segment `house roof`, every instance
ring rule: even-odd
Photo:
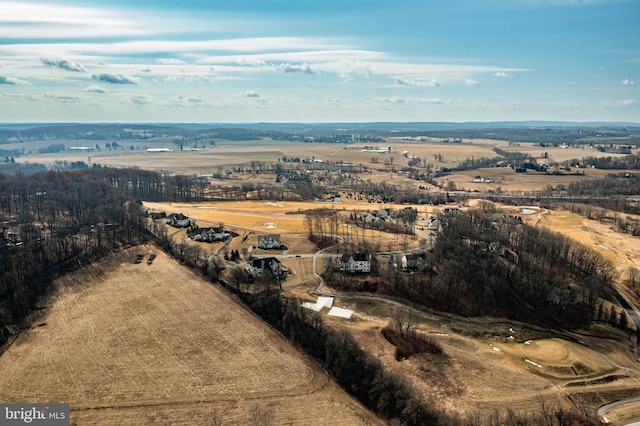
[[[367,254],[365,253],[358,253],[352,254],[346,253],[341,256],[340,261],[344,263],[346,263],[350,261],[350,259],[353,259],[353,261],[368,261],[369,259]]]
[[[406,256],[407,258],[407,260],[416,260],[420,259],[424,260],[426,259],[426,255],[424,253],[420,253],[418,254],[410,254]]]
[[[259,239],[267,239],[276,240],[280,240],[281,236],[280,234],[266,234],[268,235],[263,235],[259,236]]]
[[[263,258],[253,259],[251,263],[251,266],[255,268],[264,268],[265,266],[269,266],[274,263],[278,264],[282,264],[281,263],[277,258],[273,257],[266,257],[268,258]]]

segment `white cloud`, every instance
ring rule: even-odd
[[[84,89],[85,92],[102,93],[102,94],[107,93],[107,90],[106,90],[99,86],[95,85],[91,85]]]
[[[67,103],[73,103],[78,102],[79,98],[75,96],[67,95],[56,92],[47,92],[43,94],[44,98],[51,100]]]
[[[85,67],[79,63],[73,60],[62,59],[44,58],[40,58],[41,62],[45,65],[52,67],[56,67],[62,69],[75,72],[85,72],[87,71]]]
[[[398,104],[442,104],[449,103],[439,98],[427,98],[405,97],[397,97],[377,97],[373,99],[376,101],[385,103]]]
[[[127,103],[135,105],[144,105],[153,103],[153,99],[151,96],[141,95],[132,95],[134,96],[129,96],[122,101],[123,103]]]
[[[138,78],[130,76],[112,74],[108,73],[104,73],[100,74],[91,76],[95,80],[113,84],[139,84],[140,80]]]
[[[283,63],[278,66],[279,70],[285,73],[297,73],[308,74],[312,74],[315,72],[311,68],[308,63],[297,64]]]
[[[401,77],[397,76],[395,76],[394,79],[395,82],[400,85],[405,86],[420,86],[421,84],[417,82]]]
[[[265,61],[257,58],[247,57],[241,57],[243,58],[237,60],[238,65],[247,66],[260,67],[264,67],[268,65]]]
[[[28,94],[24,94],[13,93],[9,94],[0,94],[1,97],[16,99],[20,99],[32,102],[38,101],[38,99],[34,97],[35,96]]]
[[[211,77],[207,75],[170,75],[165,77],[164,77],[162,81],[170,83],[188,83],[207,82],[214,81]]]
[[[348,47],[337,40],[326,38],[302,37],[259,37],[254,38],[219,39],[209,40],[143,40],[119,42],[114,42],[34,43],[6,44],[0,46],[0,52],[16,55],[28,55],[73,57],[77,59],[79,56],[96,57],[131,55],[173,54],[182,56],[189,54],[196,58],[199,53],[209,55],[217,51],[221,55],[232,52],[240,54],[257,54],[261,52],[294,52],[298,51],[311,52],[344,52],[342,56],[347,59],[349,50],[336,50]],[[87,37],[79,34],[78,38],[84,39]],[[232,61],[237,61],[241,57],[236,57]],[[206,55],[200,58],[206,60]]]
[[[495,72],[493,75],[500,78],[507,78],[512,76],[508,73],[503,71],[498,71],[500,72]]]
[[[0,9],[2,13],[0,17],[0,38],[15,39],[37,39],[41,38],[52,39],[59,39],[81,37],[85,38],[96,37],[147,35],[156,32],[137,21],[131,20],[109,9],[67,6],[60,4],[48,5],[43,2],[38,3],[10,1],[0,1]]]
[[[469,79],[465,80],[465,85],[470,86],[475,86],[479,84],[479,81],[472,79]]]
[[[417,81],[411,80],[403,77],[395,76],[394,81],[398,84],[403,86],[420,87],[435,87],[442,86],[442,82],[438,80],[434,79],[427,82]]]
[[[164,65],[184,65],[188,63],[184,61],[179,59],[173,58],[159,58],[155,61],[159,64]]]
[[[636,106],[640,105],[640,101],[636,100],[635,100],[627,99],[629,100],[624,100],[622,101],[622,105],[627,106]]]
[[[12,77],[4,75],[0,75],[0,84],[15,85],[30,85],[30,83],[26,81],[22,80]]]
[[[160,102],[160,104],[169,106],[174,107],[185,107],[190,108],[204,106],[209,106],[206,100],[202,96],[198,95],[187,96],[185,95],[177,95],[165,101]]]
[[[261,96],[256,91],[250,90],[248,91],[242,92],[241,95],[242,97],[253,98],[258,98]]]
[[[621,81],[621,84],[627,86],[634,85],[635,83],[635,82],[629,79],[625,79]]]

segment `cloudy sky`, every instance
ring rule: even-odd
[[[201,0],[19,1],[0,1],[0,122],[298,122],[547,120],[640,122],[640,0],[351,0]]]

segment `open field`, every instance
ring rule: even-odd
[[[145,141],[136,140],[119,142],[125,149],[112,150],[105,148],[103,142],[99,143],[101,150],[90,152],[67,152],[51,154],[38,154],[37,149],[53,142],[46,141],[6,144],[7,149],[25,149],[37,152],[16,159],[20,163],[43,163],[51,166],[57,161],[82,161],[89,164],[118,167],[134,167],[174,174],[207,176],[212,183],[219,186],[238,185],[242,183],[271,184],[275,178],[274,173],[231,173],[228,179],[215,179],[212,175],[221,174],[235,166],[248,166],[255,162],[276,163],[285,156],[326,161],[360,164],[368,168],[367,172],[358,173],[358,178],[367,183],[376,184],[382,183],[408,189],[431,188],[429,184],[409,177],[399,171],[406,166],[411,156],[420,158],[419,165],[435,170],[445,167],[453,167],[467,158],[492,158],[498,156],[492,149],[497,148],[512,152],[521,152],[531,154],[542,164],[555,163],[591,156],[595,157],[616,156],[621,154],[603,153],[589,147],[579,148],[541,147],[533,144],[523,143],[510,145],[504,141],[481,139],[465,140],[461,143],[442,143],[440,139],[432,138],[426,141],[407,141],[400,138],[388,138],[384,143],[368,144],[373,148],[391,147],[391,153],[362,152],[367,144],[307,143],[269,140],[235,141],[217,140],[215,145],[206,147],[200,151],[180,152],[178,146],[168,139]],[[566,185],[572,182],[603,177],[612,172],[608,170],[584,169],[573,169],[565,175],[550,175],[538,172],[516,173],[512,168],[486,168],[453,173],[436,179],[439,184],[450,189],[484,192],[506,192],[531,193],[539,191],[548,186]],[[96,141],[54,141],[69,146],[94,146]],[[174,152],[150,153],[145,150],[149,148],[172,148]],[[473,183],[476,177],[491,179],[491,183]],[[581,175],[573,175],[577,170]]]
[[[630,267],[640,268],[640,245],[637,237],[619,233],[614,230],[610,224],[605,224],[595,220],[589,220],[581,216],[566,211],[542,209],[526,209],[532,214],[522,214],[523,208],[515,208],[511,206],[500,205],[499,207],[507,211],[520,216],[529,223],[542,226],[571,238],[585,245],[598,252],[613,263],[623,280]]]
[[[214,414],[226,424],[247,424],[255,411],[266,413],[277,424],[380,424],[377,420],[328,379],[327,375],[279,335],[219,290],[151,245],[133,248],[59,279],[55,285],[57,292],[46,303],[46,310],[34,313],[32,328],[20,335],[0,357],[0,399],[4,401],[63,401],[71,403],[71,424],[210,424]],[[145,261],[152,252],[158,255],[152,264],[133,264],[136,254],[145,254]]]
[[[455,188],[460,190],[484,192],[495,192],[534,193],[542,190],[547,186],[567,185],[572,182],[579,182],[591,179],[602,178],[614,172],[610,170],[588,169],[574,169],[564,175],[554,175],[541,172],[529,171],[525,173],[516,173],[513,169],[506,167],[496,167],[494,168],[485,168],[456,172],[438,180],[446,186],[449,181],[455,183]],[[491,183],[477,183],[473,181],[478,177],[491,179]],[[576,170],[580,175],[573,174]]]
[[[624,340],[616,342],[607,337],[593,337],[590,329],[575,337],[567,336],[561,337],[549,331],[532,328],[524,324],[489,318],[468,319],[432,313],[413,311],[413,318],[419,330],[426,333],[442,346],[444,355],[415,355],[404,361],[396,361],[395,348],[381,335],[381,330],[396,312],[406,312],[406,308],[379,299],[351,296],[338,297],[333,304],[355,310],[353,320],[327,319],[336,326],[349,328],[363,346],[380,358],[386,367],[405,376],[440,408],[467,416],[477,413],[488,417],[494,410],[503,411],[509,408],[522,412],[537,412],[543,404],[559,407],[576,407],[572,401],[589,400],[584,404],[587,411],[594,413],[598,406],[627,395],[637,393],[637,382],[640,377],[638,365]],[[603,354],[615,359],[616,363],[637,370],[633,371],[621,369],[604,358]],[[584,340],[586,346],[579,343],[575,339]]]
[[[447,409],[468,414],[479,411],[487,415],[494,409],[538,410],[542,401],[553,404],[570,404],[567,394],[577,401],[584,401],[585,407],[592,413],[600,405],[619,399],[638,395],[637,382],[640,375],[640,365],[628,344],[632,332],[623,332],[601,324],[595,324],[585,330],[559,338],[549,331],[533,329],[524,324],[509,323],[499,319],[483,318],[471,320],[449,316],[412,311],[420,330],[431,335],[443,346],[446,356],[416,356],[402,362],[395,361],[394,348],[381,335],[380,330],[395,313],[406,309],[380,299],[362,299],[345,296],[334,303],[355,310],[355,319],[349,322],[334,320],[354,331],[362,344],[381,358],[387,366],[412,379],[413,383]],[[640,246],[634,237],[613,231],[610,226],[566,212],[507,206],[499,206],[514,214],[519,215],[526,221],[564,234],[598,251],[613,262],[624,279],[629,266],[640,267]],[[614,409],[616,418],[630,419],[640,417],[640,401]],[[609,360],[630,370],[620,369]]]
[[[544,147],[532,144],[518,143],[520,144],[514,144],[503,149],[508,152],[520,152],[528,154],[537,159],[540,163],[545,164],[556,162],[559,163],[574,159],[579,159],[587,157],[622,157],[626,154],[602,153],[595,148],[587,146],[565,148],[548,146]],[[547,158],[543,157],[546,152]]]
[[[340,214],[346,215],[350,212],[363,213],[384,208],[402,209],[408,206],[390,203],[382,204],[373,204],[365,202],[346,202],[340,203],[312,202],[229,201],[231,202],[210,202],[193,204],[183,203],[164,203],[144,202],[145,207],[150,211],[163,211],[167,213],[182,213],[190,217],[201,227],[216,226],[222,223],[227,228],[233,230],[242,236],[246,232],[252,233],[242,246],[246,247],[257,244],[258,235],[271,234],[281,234],[283,243],[288,246],[290,253],[312,253],[315,246],[307,240],[307,230],[304,224],[304,211],[325,208],[334,209]],[[378,244],[386,250],[391,243],[393,248],[402,237],[376,230],[359,228],[357,233],[373,243]],[[426,219],[430,214],[439,209],[435,206],[426,205],[417,207],[420,217]],[[418,247],[421,243],[420,239],[409,239],[408,248]],[[178,231],[174,228],[169,228],[168,234],[177,233],[178,239],[185,237],[184,231]],[[240,249],[239,242],[234,240],[229,247]],[[354,228],[350,227],[348,232],[355,233]],[[340,235],[347,232],[346,228]]]
[[[123,140],[118,142],[122,148],[114,149],[104,147],[106,141],[84,140],[67,141],[63,140],[40,141],[4,144],[2,149],[23,149],[30,154],[15,159],[20,162],[51,164],[56,160],[71,161],[89,161],[103,165],[122,167],[138,167],[151,170],[162,170],[186,174],[211,174],[226,166],[247,164],[253,161],[276,162],[284,156],[339,162],[343,161],[364,164],[373,169],[385,169],[385,163],[401,167],[408,163],[403,153],[420,158],[430,164],[432,168],[450,167],[468,158],[492,158],[498,156],[492,149],[497,147],[506,151],[527,153],[538,159],[539,163],[559,162],[587,157],[619,156],[619,154],[602,153],[592,148],[575,148],[543,147],[533,144],[523,143],[510,145],[504,141],[481,139],[465,140],[461,143],[442,143],[438,138],[431,138],[427,141],[408,141],[397,138],[389,138],[384,142],[372,144],[304,143],[265,139],[246,141],[216,140],[215,145],[208,145],[200,151],[179,151],[179,147],[170,138],[147,140]],[[95,147],[96,142],[100,149],[89,152],[64,152],[40,155],[37,150],[55,143],[68,147],[75,146]],[[391,146],[391,153],[362,152],[366,145],[377,148]],[[169,148],[174,152],[148,153],[146,148]],[[544,153],[548,153],[548,159],[543,159]]]

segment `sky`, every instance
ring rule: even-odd
[[[0,122],[147,122],[196,123],[437,121],[470,122],[539,120],[572,121],[640,122],[640,0],[321,0],[213,0],[5,1],[0,0]]]

